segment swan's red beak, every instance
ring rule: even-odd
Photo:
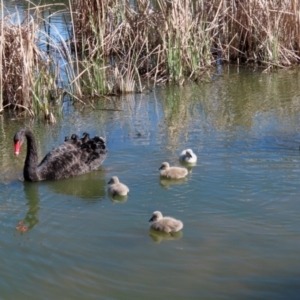
[[[17,157],[19,155],[21,146],[21,142],[20,141],[16,141],[18,142],[15,142],[14,147],[14,153]]]

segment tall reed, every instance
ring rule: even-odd
[[[204,0],[200,1],[182,0],[163,1],[137,0],[134,7],[130,5],[131,1],[93,0],[86,1],[78,0],[73,2],[72,9],[76,12],[74,20],[74,35],[78,44],[77,47],[88,62],[97,53],[106,68],[106,74],[110,74],[118,82],[121,75],[124,80],[129,72],[135,75],[130,78],[136,82],[144,78],[150,78],[156,82],[173,81],[181,83],[187,78],[199,79],[207,68],[224,61],[254,62],[266,65],[271,67],[289,65],[299,62],[299,48],[300,28],[299,19],[300,3],[295,0],[254,0],[250,1],[236,0]],[[118,72],[110,72],[117,68]],[[132,58],[129,62],[128,57]]]
[[[4,36],[3,32],[4,26],[4,9],[3,0],[1,0],[1,11],[0,36],[0,64],[2,64],[2,59],[4,40]],[[3,111],[3,76],[2,67],[0,67],[0,113],[4,112]]]
[[[2,26],[1,37],[1,62],[2,66],[1,75],[2,99],[1,103],[4,107],[8,106],[19,109],[24,109],[28,112],[30,116],[35,116],[41,111],[46,111],[45,107],[45,103],[48,99],[42,97],[43,95],[42,90],[49,88],[49,84],[51,76],[48,69],[47,60],[43,51],[38,46],[37,35],[38,25],[30,14],[21,17],[17,12],[15,15],[10,15],[2,18],[1,22]]]

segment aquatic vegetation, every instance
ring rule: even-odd
[[[112,70],[116,68],[125,79],[129,71],[133,81],[137,84],[140,79],[150,79],[157,83],[171,81],[181,84],[188,78],[199,80],[211,66],[227,61],[252,62],[263,64],[267,67],[290,65],[299,62],[299,46],[300,21],[297,12],[300,8],[300,4],[296,1],[216,1],[197,1],[185,0],[163,1],[159,0],[155,2],[143,0],[137,1],[133,7],[128,0],[121,2],[108,0],[100,2],[95,0],[85,1],[79,0],[74,2],[72,9],[76,12],[74,22],[74,36],[77,42],[81,40],[77,48],[84,50],[85,57],[91,57],[101,51],[101,57],[108,62],[107,67]],[[126,88],[119,91],[126,92]]]
[[[72,100],[84,103],[90,99],[98,99],[103,96],[137,92],[141,92],[149,86],[171,82],[181,85],[187,80],[201,81],[217,65],[227,62],[248,63],[263,66],[263,70],[268,71],[276,67],[282,67],[300,63],[300,19],[299,15],[300,3],[294,0],[266,1],[219,0],[207,1],[178,0],[168,1],[158,0],[154,2],[149,0],[128,1],[104,0],[77,0],[64,4],[53,4],[57,12],[48,13],[52,5],[35,6],[28,0],[28,12],[21,16],[17,13],[5,16],[2,2],[0,46],[0,112],[6,107],[19,109],[33,117],[42,113],[47,121],[54,122],[52,103],[61,102],[63,96],[68,95]],[[70,17],[66,24],[68,38],[62,36],[51,22],[52,16],[63,11]]]
[[[41,111],[47,120],[53,123],[55,119],[50,109],[50,104],[52,97],[52,92],[57,91],[57,73],[53,72],[54,68],[53,60],[39,46],[39,39],[37,35],[39,31],[39,25],[30,13],[22,17],[17,13],[5,16],[2,9],[0,54],[2,68],[0,74],[1,108],[10,107],[27,113],[32,117],[38,115]]]

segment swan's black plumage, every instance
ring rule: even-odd
[[[35,139],[33,134],[28,128],[23,128],[16,133],[14,137],[15,150],[15,154],[18,155],[22,144],[26,137],[27,140],[27,153],[25,161],[23,174],[25,180],[30,181],[55,180],[76,176],[89,172],[98,168],[102,164],[106,157],[107,151],[104,139],[101,137],[96,136],[91,139],[88,133],[84,133],[81,139],[75,133],[70,137],[72,138],[66,137],[64,143],[47,154],[39,164],[38,163],[37,149]]]

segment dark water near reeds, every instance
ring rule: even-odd
[[[300,73],[294,70],[282,71],[272,74],[262,74],[255,70],[223,69],[223,74],[214,78],[213,82],[194,86],[157,88],[152,92],[110,100],[95,105],[95,109],[65,104],[62,117],[56,125],[50,126],[38,121],[15,120],[8,114],[0,117],[0,165],[1,169],[0,238],[1,265],[0,299],[251,299],[299,299],[300,291],[300,200],[300,138],[299,134],[300,112]],[[54,182],[26,183],[20,181],[25,151],[17,158],[13,156],[12,138],[15,132],[24,125],[31,127],[37,138],[40,157],[64,140],[64,136],[85,131],[105,136],[110,153],[100,170],[76,178]],[[173,165],[179,165],[178,155],[184,148],[192,148],[199,158],[186,180],[177,184],[159,179],[158,168],[163,161],[168,161]],[[174,237],[167,235],[150,235],[148,222],[154,209],[183,220],[184,226],[182,232]],[[112,201],[107,194],[107,182],[115,174],[130,187],[130,195],[124,202]],[[30,227],[26,233],[20,233],[15,229],[20,219]]]

